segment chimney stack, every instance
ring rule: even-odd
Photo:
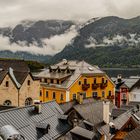
[[[110,113],[109,108],[110,102],[108,101],[103,101],[103,121],[108,124],[109,122],[109,115]]]
[[[41,113],[41,105],[40,100],[34,100],[35,111],[39,114]]]
[[[122,82],[122,75],[120,73],[117,77],[117,82],[120,83]]]

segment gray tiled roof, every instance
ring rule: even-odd
[[[43,71],[38,74],[38,77],[51,78],[56,79],[60,79],[70,76],[71,74],[64,73],[60,73],[52,72],[50,73],[48,69],[44,71]]]
[[[9,68],[10,67],[15,70],[17,71],[24,72],[29,72],[30,70],[28,66],[24,60],[0,60],[0,68],[2,68],[4,70],[8,70]]]
[[[60,104],[61,109],[65,112],[63,113],[65,113],[70,110],[73,106],[77,104],[77,101],[75,100],[72,101]]]
[[[114,108],[116,109],[112,109],[111,117],[112,116],[113,117],[117,117],[121,115],[122,114],[127,111],[127,109],[119,108]]]
[[[94,125],[98,125],[98,124],[103,122],[103,103],[102,101],[99,101],[95,102],[91,102],[83,104],[79,104],[73,107],[83,118],[84,119],[94,124]],[[110,103],[110,110],[111,112],[112,108],[116,108],[115,107],[114,105]]]
[[[132,116],[130,111],[128,111],[124,113],[117,118],[111,121],[115,126],[116,129],[119,130],[122,128],[122,125],[123,127],[125,123],[126,125],[126,123],[130,118]],[[99,132],[103,135],[104,134],[109,138],[110,137],[109,132],[110,127],[109,124],[108,124],[104,125],[104,126],[100,128]]]
[[[49,102],[41,104],[41,113],[39,114],[37,114],[33,112],[34,108],[34,106],[30,106],[21,108],[13,109],[6,111],[4,111],[0,112],[0,127],[1,127],[8,124],[13,126],[24,136],[26,140],[53,140],[57,138],[68,131],[70,129],[70,125],[65,121],[59,120],[57,116],[57,115],[62,114],[63,114],[63,112],[60,107],[55,101],[50,101],[52,102]],[[50,128],[49,133],[44,135],[42,137],[38,136],[41,134],[39,132],[37,133],[36,127],[36,123],[43,123],[50,124]],[[38,133],[39,135],[37,135]]]
[[[78,135],[84,138],[91,140],[94,138],[95,134],[94,132],[88,130],[78,126],[77,126],[70,131],[72,134]]]
[[[104,76],[105,72],[102,71],[99,67],[95,66],[93,66],[89,64],[84,61],[68,61],[67,64],[63,64],[65,63],[62,61],[61,62],[55,65],[52,66],[55,68],[60,67],[58,68],[64,67],[72,69],[74,69],[74,71],[69,78],[65,78],[67,79],[61,84],[61,87],[69,88],[74,82],[75,81],[79,79],[81,75],[91,74],[92,75],[96,75],[101,74],[99,75],[103,74]],[[35,76],[40,77],[47,77],[47,76],[51,77],[51,74],[47,68],[46,70],[42,72]],[[52,77],[53,78],[55,76],[54,71]],[[57,72],[56,70],[56,75],[60,75]],[[66,75],[65,72],[64,75]],[[61,76],[62,78],[62,75]]]
[[[132,86],[140,79],[138,78],[122,78],[122,80],[129,89],[133,87]],[[117,81],[117,78],[113,77],[111,78],[113,81]]]
[[[1,84],[3,80],[8,72],[3,70],[0,70],[0,82]]]
[[[140,140],[140,127],[139,127],[135,129],[129,133],[127,135],[124,139],[125,140]]]

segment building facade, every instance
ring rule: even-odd
[[[16,69],[17,66],[21,68],[24,62],[22,61],[20,64],[18,60],[17,60],[13,62],[13,59],[8,61],[9,64],[8,64],[3,60],[3,64],[1,61],[0,64],[1,69],[0,72],[0,94],[1,98],[0,99],[0,103],[1,105],[10,106],[22,106],[31,105],[33,102],[33,100],[39,100],[40,82],[39,80],[35,80],[32,75],[27,69],[22,71],[17,71],[19,70],[18,68]],[[12,64],[12,62],[15,63],[16,67],[15,67]],[[10,61],[11,61],[11,66],[10,68],[9,62]],[[17,61],[18,63],[17,65],[16,65]],[[7,65],[5,66],[6,63]]]
[[[40,100],[43,102],[49,101],[55,99],[56,99],[57,103],[61,103],[68,102],[74,100],[79,100],[83,98],[87,98],[92,97],[96,99],[109,99],[113,101],[114,99],[114,94],[115,86],[111,79],[107,76],[105,72],[104,72],[96,66],[93,66],[89,64],[84,61],[72,61],[62,60],[61,62],[55,65],[51,66],[46,70],[38,74],[37,77],[40,78],[41,82]]]
[[[122,78],[121,74],[120,76],[119,74],[117,78],[112,78],[112,79],[114,82],[116,86],[115,91],[115,105],[119,108],[123,105],[128,105],[129,102],[139,102],[140,100],[139,91],[140,91],[139,89],[140,85],[140,81],[138,77]]]
[[[140,102],[140,79],[138,79],[138,81],[130,88],[129,101],[132,102]]]

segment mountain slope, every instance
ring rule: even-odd
[[[72,43],[68,45],[59,53],[55,55],[52,59],[53,62],[57,60],[58,61],[63,58],[70,59],[77,59],[81,60],[83,59],[93,64],[95,64],[103,66],[115,66],[117,67],[122,66],[139,65],[140,57],[140,53],[139,55],[140,49],[140,17],[138,17],[131,19],[124,19],[116,17],[105,17],[90,23],[84,26],[79,30],[78,34],[79,35],[74,38],[73,43]]]
[[[62,50],[61,49],[55,45],[55,41],[62,43],[58,40],[60,37],[61,41],[64,37],[62,37],[66,34],[67,35],[70,31],[71,33],[71,27],[75,25],[76,24],[72,21],[54,20],[45,20],[43,21],[24,21],[20,23],[13,28],[9,27],[4,28],[0,28],[0,51],[1,57],[6,57],[19,58],[28,59],[32,60],[35,59],[39,61],[48,61],[46,60],[52,56],[49,55],[53,52],[55,53]],[[71,34],[70,38],[72,36]]]

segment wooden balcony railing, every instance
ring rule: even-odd
[[[97,89],[99,86],[99,84],[92,84],[92,89]]]
[[[102,89],[106,88],[108,84],[106,83],[101,83],[100,86],[101,90]]]
[[[82,90],[86,91],[86,89],[87,91],[89,87],[90,89],[90,84],[82,84]]]
[[[127,99],[126,98],[122,98],[121,101],[127,101]]]
[[[115,99],[115,96],[113,95],[109,96],[107,96],[107,99],[111,99],[111,100]]]

